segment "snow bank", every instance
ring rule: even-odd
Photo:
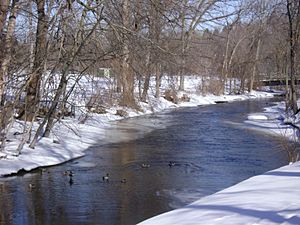
[[[203,224],[207,225],[218,224],[247,224],[251,225],[258,224],[262,225],[267,224],[300,224],[300,198],[295,196],[300,196],[300,162],[290,165],[266,173],[262,175],[256,176],[242,182],[236,185],[206,197],[180,209],[174,210],[139,223],[139,225],[171,225],[178,224],[182,225],[195,224]]]
[[[251,128],[265,132],[285,138],[287,138],[293,141],[297,140],[298,135],[296,130],[292,127],[291,126],[286,124],[286,122],[292,122],[296,124],[297,124],[299,120],[300,119],[295,117],[291,117],[285,113],[285,106],[284,102],[280,102],[273,106],[266,107],[262,113],[255,113],[248,115],[248,120],[244,122],[251,126]]]

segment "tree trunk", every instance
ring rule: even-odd
[[[29,120],[29,121],[33,120],[35,112],[36,112],[39,101],[40,96],[40,84],[44,70],[47,48],[47,40],[48,22],[47,17],[45,13],[45,0],[36,0],[38,15],[38,19],[36,36],[35,57],[33,67],[33,71],[30,77],[29,83],[27,87],[26,103],[25,104],[26,109],[25,120]]]
[[[230,31],[230,29],[227,33],[226,39],[226,43],[225,54],[222,67],[223,86],[222,87],[222,94],[225,94],[225,92],[228,74],[228,56],[229,46],[230,38],[229,40]]]
[[[181,49],[180,62],[179,75],[180,79],[179,86],[179,90],[182,91],[184,90],[184,82],[185,64],[186,62],[185,55],[188,48],[189,34],[190,36],[189,31],[186,32],[185,27],[186,21],[185,23],[186,17],[186,13],[184,9],[182,9],[181,22],[182,29],[181,30]],[[183,8],[187,3],[187,1],[185,0],[184,3]]]
[[[19,6],[18,0],[13,0],[10,13],[4,45],[4,49],[3,60],[1,63],[0,74],[0,117],[1,115],[0,122],[0,150],[3,151],[5,147],[5,142],[7,133],[9,128],[9,124],[12,123],[13,111],[13,106],[10,102],[6,103],[6,87],[8,80],[8,69],[11,62],[12,57],[11,52],[12,54],[12,48],[13,36],[15,29],[16,21],[16,17]],[[1,17],[2,15],[2,4],[1,7]]]
[[[156,0],[152,2],[151,3],[149,7],[149,34],[148,34],[150,41],[156,42],[157,45],[158,43],[159,33],[160,31],[159,26],[159,22],[160,16],[159,18],[159,13],[157,10],[158,1]],[[142,101],[146,102],[146,98],[148,93],[151,76],[152,70],[152,66],[155,62],[156,64],[157,59],[154,59],[155,52],[151,43],[148,43],[147,49],[146,62],[146,73],[144,83],[143,91],[141,101]]]
[[[115,76],[116,84],[116,91],[117,93],[121,93],[122,91],[122,77],[121,79],[120,75],[116,75],[118,76]]]
[[[32,1],[30,0],[28,2],[28,17],[29,33],[28,37],[29,45],[29,70],[31,74],[33,72],[34,60],[34,37],[33,24],[32,5]]]
[[[0,49],[3,49],[4,41],[2,41],[3,39],[4,33],[3,35],[3,30],[5,26],[8,10],[10,2],[9,0],[0,0]],[[3,53],[4,52],[0,52],[0,65],[4,56]]]
[[[151,75],[150,64],[151,50],[149,47],[148,52],[148,53],[146,57],[146,73],[144,83],[143,90],[141,98],[141,101],[146,102],[146,100],[148,92],[150,81]]]
[[[283,65],[283,73],[285,76],[285,93],[286,91],[285,99],[286,105],[285,103],[286,107],[286,112],[288,112],[289,104],[288,104],[290,101],[289,86],[289,78],[288,69],[288,65],[287,61],[284,67]]]
[[[162,75],[161,64],[157,63],[156,66],[156,88],[155,97],[158,98],[160,97],[160,91],[161,81]]]
[[[68,63],[65,66],[66,68],[62,75],[57,91],[54,98],[50,109],[48,115],[48,119],[44,134],[42,135],[45,137],[49,137],[54,124],[54,116],[59,102],[60,98],[63,94],[65,89],[66,89],[67,83],[67,77],[69,70],[69,66],[67,65]],[[62,102],[62,105],[64,105],[64,102]]]
[[[0,105],[3,106],[5,102],[5,95],[6,93],[5,88],[8,81],[8,71],[9,65],[11,61],[12,55],[11,56],[13,41],[13,36],[15,29],[16,21],[16,17],[19,6],[18,0],[13,0],[11,7],[11,9],[8,23],[4,46],[4,52],[3,59],[1,64],[0,73]]]
[[[188,39],[187,41],[186,37],[189,33],[189,31],[186,31],[186,16],[187,12],[185,8],[186,8],[188,0],[183,0],[181,3],[180,21],[181,29],[181,38],[180,36],[181,42],[181,49],[179,61],[179,84],[179,91],[183,91],[184,89],[184,70],[185,58],[185,54]]]
[[[256,52],[255,59],[253,67],[252,74],[250,81],[249,91],[250,93],[253,89],[255,78],[257,75],[257,64],[259,60],[260,53],[261,43],[261,39],[259,36],[258,40]]]
[[[0,35],[2,35],[2,33],[5,23],[8,9],[9,3],[11,1],[7,0],[0,0]]]
[[[136,108],[136,105],[134,97],[134,77],[131,69],[130,68],[130,64],[129,43],[129,39],[128,35],[124,34],[122,54],[122,64],[121,62],[122,68],[121,67],[122,74],[122,78],[123,94],[122,99],[120,104],[124,106]],[[122,4],[123,18],[123,26],[125,29],[129,29],[130,25],[130,16],[129,9],[130,11],[129,4],[130,4],[129,0],[123,0]]]
[[[297,95],[295,81],[296,72],[295,68],[296,56],[296,49],[299,36],[298,37],[300,18],[300,3],[299,1],[287,0],[287,12],[289,24],[289,44],[290,42],[289,49],[290,71],[290,87],[291,103],[290,105],[295,115],[298,111],[297,100]]]
[[[146,100],[147,93],[148,93],[152,73],[156,74],[156,91],[155,96],[158,98],[160,94],[159,92],[160,82],[160,73],[159,69],[160,65],[159,53],[158,53],[156,48],[154,48],[151,42],[148,47],[147,63],[146,70],[146,75],[144,85],[142,100]],[[159,47],[161,30],[162,30],[160,12],[159,13],[157,9],[159,6],[160,2],[159,0],[155,0],[151,2],[149,9],[150,13],[149,20],[149,39],[153,42]]]
[[[180,91],[184,91],[184,84],[185,76],[184,78],[185,74],[184,74],[185,72],[185,64],[186,62],[185,57],[184,53],[185,55],[185,50],[183,50],[180,66],[180,78],[179,89]]]
[[[121,105],[129,107],[134,107],[136,106],[134,96],[134,78],[132,72],[130,68],[129,60],[129,51],[128,46],[125,42],[123,48],[122,68],[122,78],[123,94],[122,98]]]

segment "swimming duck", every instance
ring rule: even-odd
[[[102,179],[104,182],[108,182],[109,180],[109,174],[107,173],[106,175],[102,177]]]
[[[169,161],[169,165],[168,163],[169,167],[171,167],[175,166],[175,162]]]
[[[150,166],[150,164],[143,163],[141,166],[143,168],[149,168]]]
[[[73,171],[69,171],[68,177],[69,176],[71,178],[72,178],[74,174]]]
[[[74,175],[73,171],[69,170],[67,170],[63,172],[63,175],[71,177]]]
[[[30,183],[30,184],[27,186],[31,189],[35,188],[35,184]]]
[[[121,180],[121,183],[126,183],[127,181],[125,178]]]

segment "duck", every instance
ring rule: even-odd
[[[63,175],[71,177],[74,175],[73,171],[69,170],[67,170],[63,172]]]
[[[71,178],[72,178],[74,174],[73,171],[69,171],[68,177],[69,176]]]
[[[169,161],[169,165],[168,163],[169,167],[171,167],[175,166],[175,162]]]
[[[150,166],[150,164],[143,163],[141,166],[143,168],[149,168]]]
[[[41,174],[45,173],[47,170],[45,168],[41,168],[40,170]]]
[[[30,183],[28,186],[30,189],[34,189],[36,187],[35,184]]]
[[[121,183],[126,183],[127,182],[126,178],[123,178],[121,181]]]
[[[109,174],[107,173],[106,175],[102,177],[102,179],[104,182],[108,182],[109,180]]]

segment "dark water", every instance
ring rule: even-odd
[[[287,160],[285,153],[280,150],[280,145],[277,139],[249,129],[243,123],[248,113],[262,111],[268,100],[247,101],[193,108],[187,108],[156,115],[142,117],[123,121],[107,131],[107,139],[114,137],[114,141],[126,136],[126,142],[120,143],[102,144],[87,151],[87,156],[61,165],[49,168],[44,174],[37,170],[22,176],[13,177],[0,180],[0,224],[101,224],[105,225],[116,224],[135,224],[147,218],[172,209],[183,206],[197,199],[228,187],[252,176],[257,175],[286,164]],[[64,170],[71,170],[75,173],[73,179],[74,183],[70,186],[68,176],[63,175]],[[102,178],[108,172],[110,177],[109,182],[103,182]],[[141,168],[142,163],[150,164],[150,168]],[[169,160],[177,163],[172,167],[168,166]],[[31,182],[36,187],[31,190],[28,186]],[[121,183],[122,178],[126,178],[126,183]],[[130,137],[139,139],[130,141]]]

